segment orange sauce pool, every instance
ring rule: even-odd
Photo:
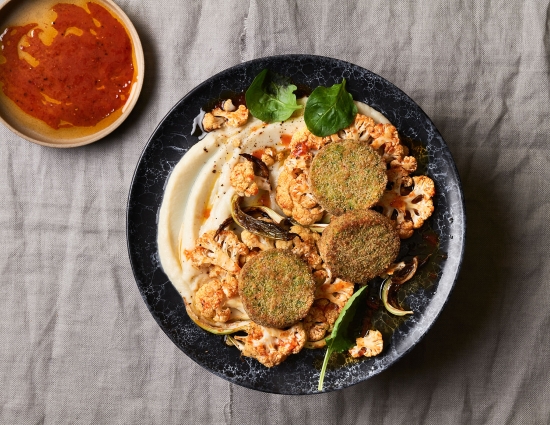
[[[0,62],[0,79],[2,108],[42,133],[60,138],[73,138],[95,133],[110,125],[123,113],[124,106],[132,94],[132,89],[137,79],[135,53],[128,31],[112,11],[94,2],[73,0],[62,2],[58,1],[34,1],[14,18],[2,23]]]
[[[292,138],[292,135],[288,134],[282,134],[281,137],[281,141],[283,146],[289,146]]]
[[[262,156],[265,152],[265,149],[259,149],[252,152],[252,154],[253,156],[261,160]]]

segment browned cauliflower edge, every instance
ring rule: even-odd
[[[204,131],[209,132],[220,128],[225,124],[231,127],[239,127],[244,125],[248,120],[249,112],[245,105],[241,105],[237,108],[233,105],[232,100],[228,99],[223,102],[222,108],[216,108],[204,115],[202,123]]]
[[[372,357],[377,355],[381,353],[383,348],[383,342],[382,335],[379,331],[375,330],[370,330],[364,337],[356,339],[356,345],[349,350],[349,354],[354,358],[365,357]]]
[[[300,352],[306,343],[306,335],[301,322],[286,330],[263,327],[253,322],[251,322],[246,331],[248,336],[239,336],[229,337],[228,340],[240,350],[242,355],[256,359],[262,364],[267,367],[272,367],[276,366],[282,362],[291,354],[296,354]]]
[[[387,189],[382,196],[377,205],[382,208],[382,213],[395,222],[400,238],[405,239],[411,237],[415,229],[420,228],[433,212],[434,208],[432,199],[435,194],[435,186],[433,180],[426,176],[419,176],[409,177],[407,171],[399,167],[387,171],[388,179],[392,188]]]

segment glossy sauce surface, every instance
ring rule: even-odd
[[[0,77],[3,93],[27,114],[44,122],[53,130],[77,127],[101,127],[100,123],[113,114],[122,108],[130,96],[135,74],[132,43],[124,26],[106,9],[98,4],[90,2],[81,5],[62,3],[55,4],[44,17],[50,18],[48,22],[9,26],[1,35]]]

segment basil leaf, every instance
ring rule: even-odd
[[[245,97],[247,106],[251,114],[255,117],[267,123],[283,121],[289,118],[295,110],[303,108],[297,104],[294,92],[298,88],[281,76],[265,69],[258,74],[246,92]]]
[[[317,87],[311,94],[306,104],[304,115],[305,122],[308,129],[315,135],[321,137],[329,136],[350,125],[353,121],[357,113],[357,108],[350,93],[346,92],[345,85],[346,81],[344,78],[342,83],[334,85],[328,88],[321,86]]]
[[[354,317],[359,304],[358,300],[367,287],[368,286],[363,286],[363,287],[353,294],[353,295],[347,302],[336,321],[330,337],[326,338],[327,349],[320,374],[318,389],[321,392],[323,388],[324,377],[329,359],[333,352],[342,352],[349,349],[355,345],[355,339],[349,337],[348,328]]]

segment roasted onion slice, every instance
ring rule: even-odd
[[[381,298],[384,305],[388,312],[394,315],[399,316],[403,316],[409,314],[413,314],[413,311],[407,311],[397,308],[390,304],[388,297],[389,292],[392,285],[392,278],[387,278],[384,282],[382,287],[381,294]]]

